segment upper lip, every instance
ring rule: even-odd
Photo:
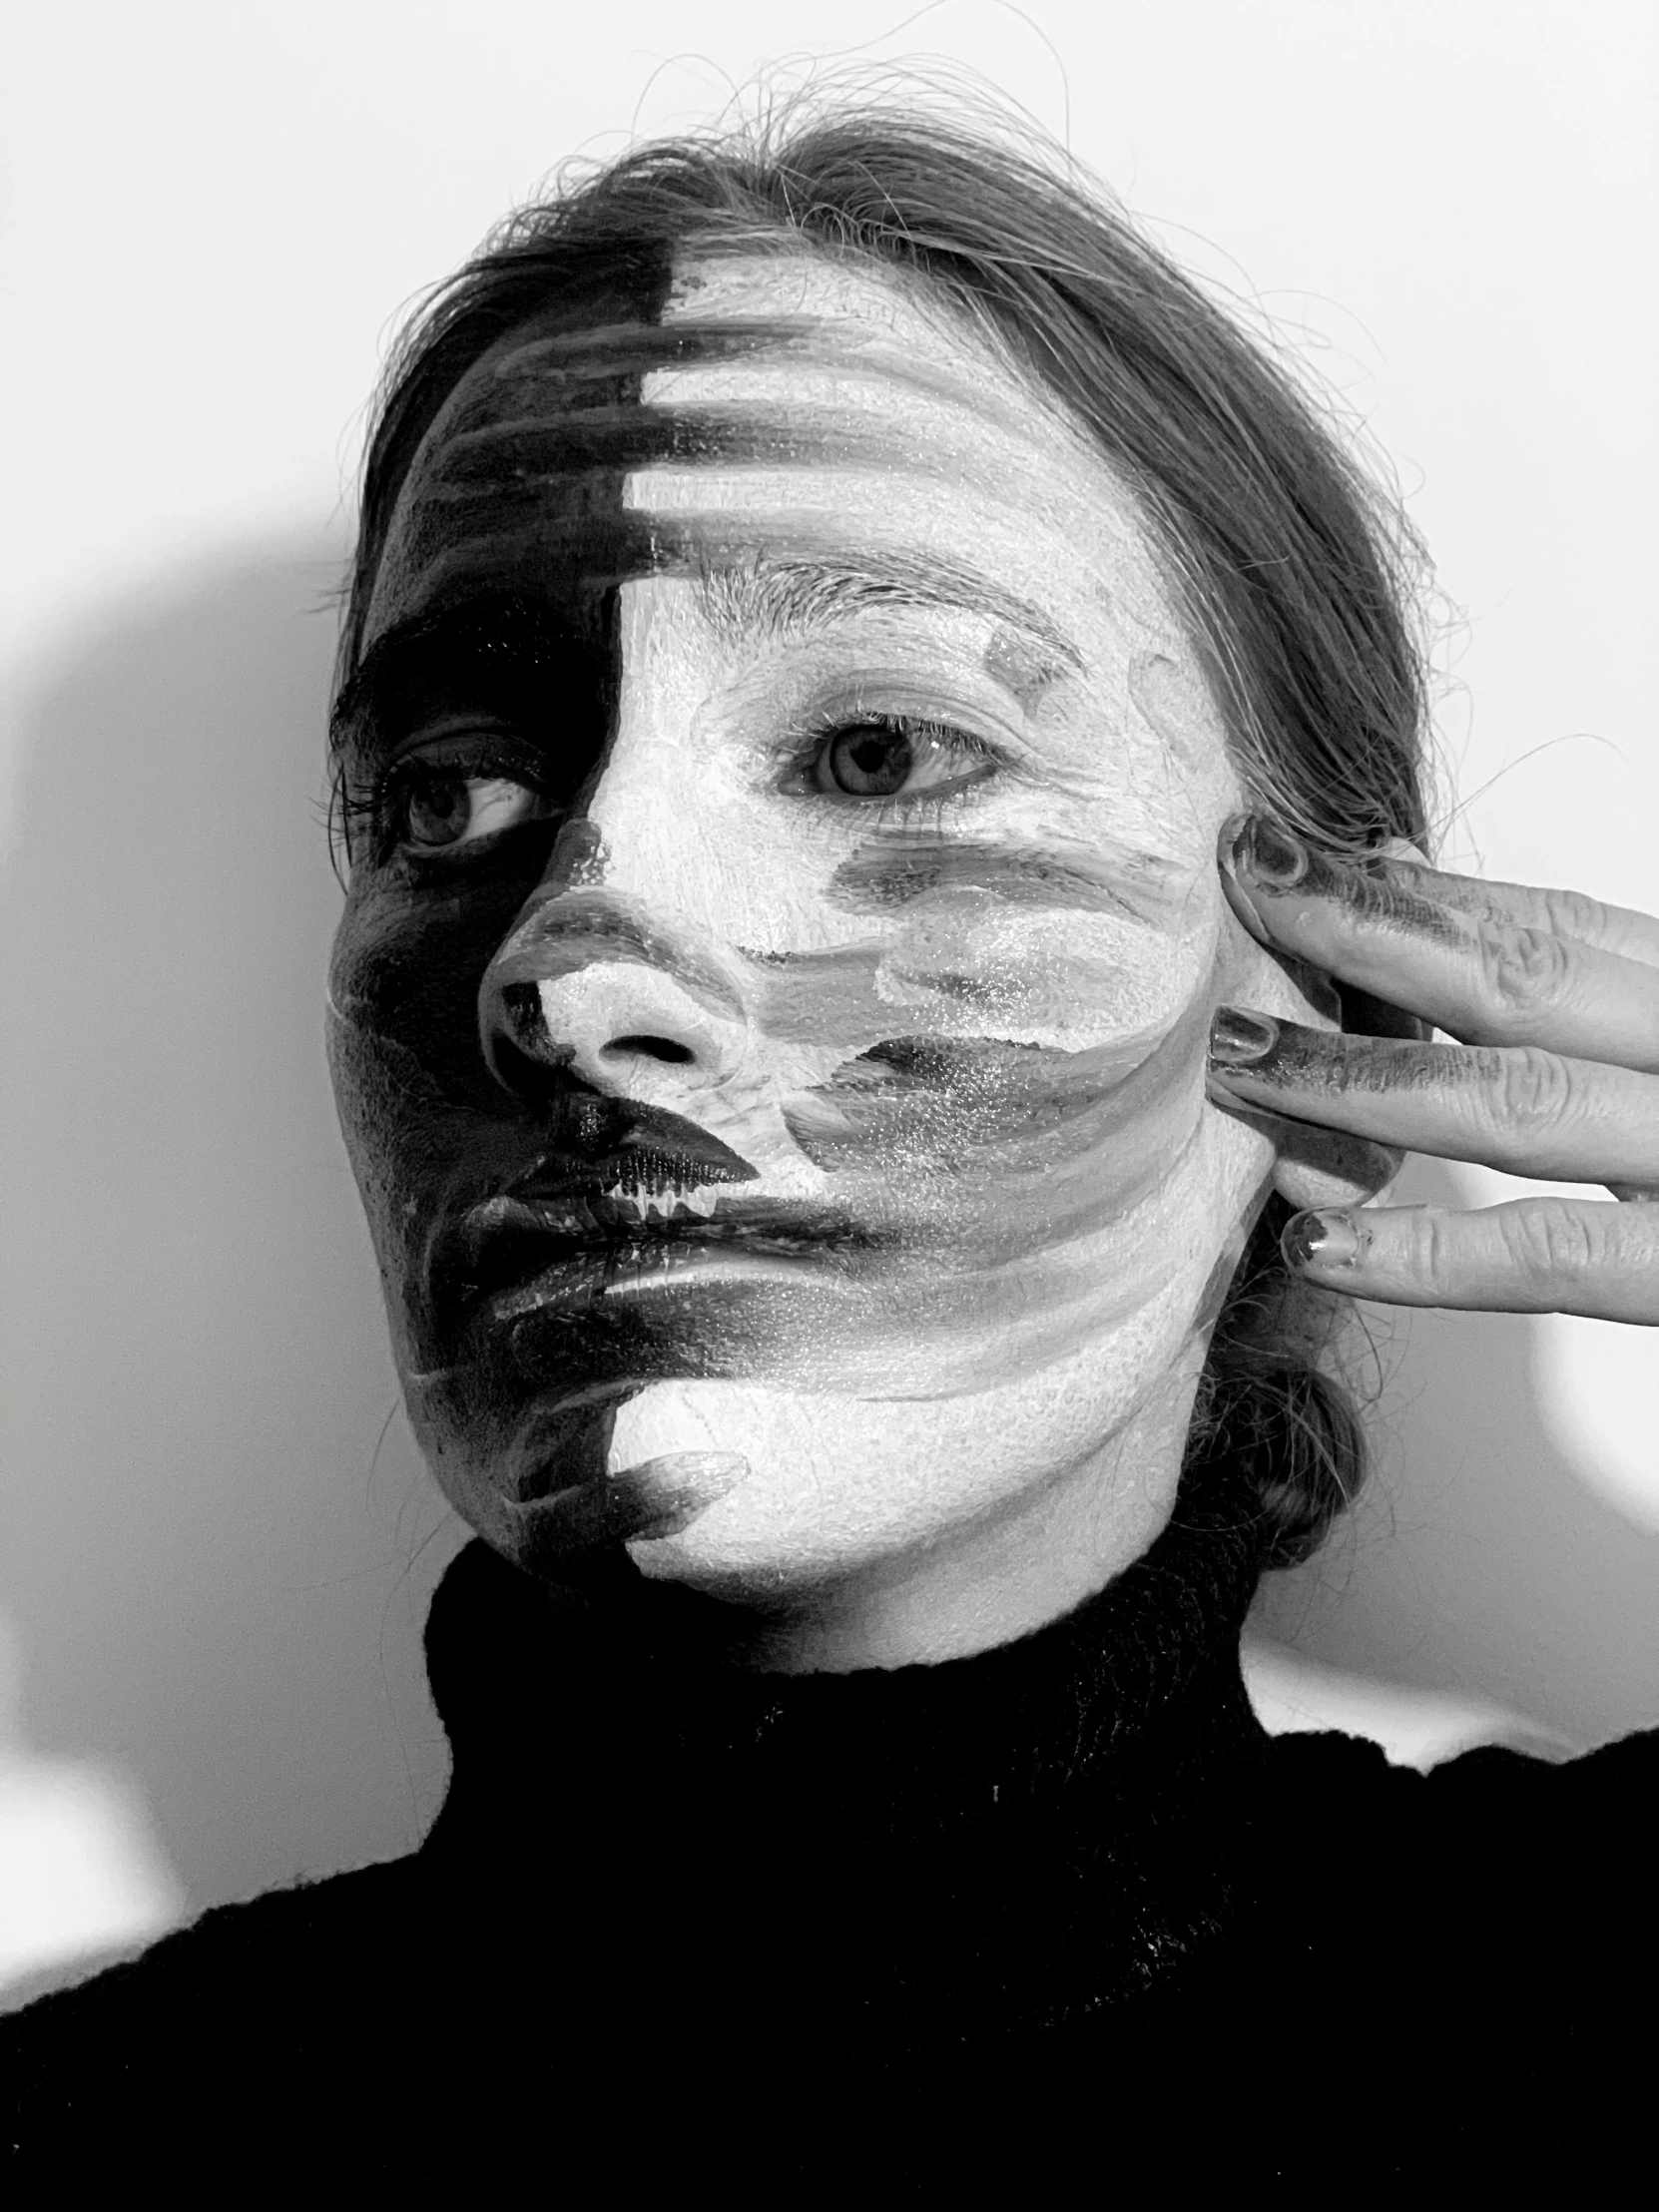
[[[717,1140],[706,1137],[693,1146],[678,1138],[671,1148],[650,1143],[625,1145],[596,1158],[557,1152],[545,1153],[506,1185],[501,1196],[530,1202],[609,1192],[616,1189],[660,1192],[672,1189],[693,1190],[706,1186],[724,1186],[758,1180],[759,1171]]]
[[[439,1300],[462,1314],[561,1265],[614,1257],[648,1242],[666,1258],[668,1245],[684,1243],[731,1244],[782,1255],[870,1242],[846,1215],[817,1203],[741,1194],[732,1187],[760,1180],[759,1171],[728,1146],[686,1121],[641,1109],[626,1132],[604,1129],[612,1141],[602,1150],[555,1144],[486,1195],[448,1211],[431,1246],[429,1280]]]

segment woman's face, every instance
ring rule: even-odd
[[[1205,1103],[1206,1032],[1219,998],[1296,1011],[1301,1002],[1227,913],[1213,859],[1220,823],[1242,800],[1216,712],[1131,498],[1049,398],[979,341],[876,273],[784,254],[691,263],[646,316],[610,309],[521,329],[471,369],[424,440],[400,497],[341,722],[350,786],[365,804],[331,977],[331,1050],[343,1122],[379,1252],[412,1420],[451,1500],[492,1542],[532,1563],[551,1491],[684,1449],[744,1453],[753,1472],[680,1526],[646,1528],[631,1547],[646,1570],[764,1601],[937,1547],[1091,1468],[1091,1512],[1152,1534],[1169,1493],[1105,1445],[1186,1410],[1205,1332],[1272,1160],[1264,1139]]]

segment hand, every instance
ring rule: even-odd
[[[1659,919],[1566,893],[1440,873],[1398,846],[1372,862],[1338,860],[1317,852],[1260,816],[1226,824],[1220,848],[1224,889],[1242,924],[1268,949],[1327,971],[1343,988],[1345,1019],[1374,1035],[1323,1031],[1238,1007],[1220,1009],[1212,1038],[1211,1089],[1215,1101],[1313,1123],[1396,1147],[1557,1181],[1605,1185],[1621,1203],[1537,1196],[1469,1212],[1426,1206],[1357,1206],[1300,1214],[1285,1232],[1286,1257],[1309,1279],[1362,1298],[1397,1304],[1568,1314],[1659,1325]],[[1458,1042],[1424,1041],[1424,1023]]]

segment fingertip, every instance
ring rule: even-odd
[[[1222,1003],[1214,1012],[1208,1046],[1209,1063],[1212,1071],[1224,1071],[1230,1067],[1258,1063],[1272,1053],[1280,1038],[1281,1024],[1278,1018],[1252,1009]]]
[[[1351,1210],[1326,1208],[1300,1212],[1286,1225],[1281,1237],[1281,1253],[1288,1266],[1298,1272],[1321,1272],[1352,1266],[1360,1257],[1364,1238]]]
[[[1278,948],[1254,896],[1249,882],[1240,871],[1240,861],[1235,851],[1224,841],[1219,852],[1219,877],[1225,901],[1234,919],[1248,938],[1264,949],[1277,955]],[[1248,822],[1248,818],[1240,817],[1234,821]]]
[[[1420,846],[1405,838],[1389,838],[1384,840],[1376,848],[1379,856],[1390,859],[1401,860],[1413,865],[1428,867],[1432,865],[1430,858]]]
[[[1244,841],[1250,819],[1248,812],[1240,811],[1226,817],[1218,830],[1217,852],[1218,862],[1224,873],[1232,874],[1237,865],[1240,848]]]

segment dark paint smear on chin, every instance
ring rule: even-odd
[[[465,1332],[455,1362],[429,1381],[421,1392],[422,1419],[458,1441],[459,1503],[480,1526],[505,1532],[512,1555],[533,1570],[554,1574],[570,1549],[552,1521],[541,1525],[533,1507],[569,1486],[605,1482],[616,1413],[622,1404],[654,1381],[751,1378],[813,1325],[822,1293],[806,1281],[799,1289],[757,1281],[567,1307],[551,1304],[504,1326],[479,1323]]]

